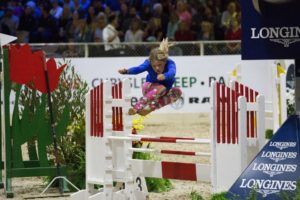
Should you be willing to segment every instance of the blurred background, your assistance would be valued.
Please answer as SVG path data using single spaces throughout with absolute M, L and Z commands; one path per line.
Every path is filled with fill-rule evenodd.
M 170 48 L 170 56 L 210 55 L 240 54 L 241 20 L 240 6 L 238 1 L 232 0 L 0 0 L 0 32 L 18 37 L 17 43 L 29 43 L 33 48 L 44 49 L 50 57 L 96 57 L 147 56 L 152 47 L 156 46 L 163 38 L 168 37 L 173 44 Z M 118 44 L 108 50 L 104 45 L 110 42 L 105 40 L 104 31 L 109 25 L 113 25 Z

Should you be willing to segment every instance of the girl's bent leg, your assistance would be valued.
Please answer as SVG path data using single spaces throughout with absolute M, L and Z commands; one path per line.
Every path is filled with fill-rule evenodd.
M 167 94 L 161 97 L 155 101 L 151 104 L 150 105 L 152 111 L 160 108 L 175 102 L 181 97 L 182 93 L 181 89 L 177 87 L 173 87 L 175 88 L 171 88 Z
M 147 83 L 143 84 L 143 92 L 144 96 L 135 104 L 134 108 L 137 112 L 141 110 L 151 103 L 151 102 L 156 101 L 164 95 L 166 94 L 166 87 L 160 84 L 154 83 L 150 83 L 150 85 L 146 82 Z

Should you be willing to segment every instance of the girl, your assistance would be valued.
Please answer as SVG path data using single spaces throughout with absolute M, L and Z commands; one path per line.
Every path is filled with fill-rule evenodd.
M 145 60 L 142 64 L 136 67 L 132 67 L 128 69 L 124 68 L 117 71 L 121 74 L 138 74 L 147 71 L 146 82 L 143 84 L 142 89 L 143 97 L 128 111 L 129 115 L 139 114 L 144 116 L 155 110 L 160 108 L 164 106 L 175 102 L 180 98 L 182 93 L 180 89 L 176 87 L 172 87 L 175 81 L 176 70 L 176 66 L 174 61 L 168 58 L 168 39 L 164 39 L 161 43 L 159 48 L 155 48 L 151 50 L 150 54 L 149 59 Z

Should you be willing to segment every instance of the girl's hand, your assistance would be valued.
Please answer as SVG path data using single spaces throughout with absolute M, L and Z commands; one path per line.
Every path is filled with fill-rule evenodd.
M 127 69 L 125 68 L 121 68 L 123 69 L 119 69 L 118 72 L 121 74 L 127 74 Z
M 160 74 L 157 76 L 157 80 L 161 81 L 165 80 L 165 78 L 164 74 Z

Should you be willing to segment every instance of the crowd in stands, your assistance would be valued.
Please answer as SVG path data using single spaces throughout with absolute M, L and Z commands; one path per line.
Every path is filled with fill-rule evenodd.
M 118 48 L 120 43 L 125 42 L 151 42 L 160 41 L 166 36 L 172 41 L 227 40 L 239 40 L 241 36 L 241 16 L 239 4 L 237 0 L 0 0 L 0 33 L 18 36 L 18 42 L 40 43 L 73 42 L 106 42 L 105 51 Z M 232 46 L 233 52 L 236 47 Z

